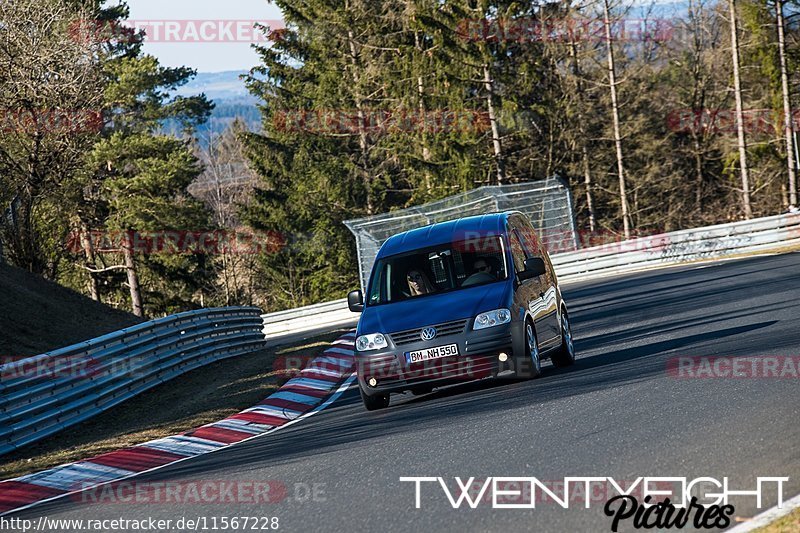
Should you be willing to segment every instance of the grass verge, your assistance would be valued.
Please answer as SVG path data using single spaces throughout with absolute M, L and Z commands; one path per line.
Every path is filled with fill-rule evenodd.
M 787 515 L 764 527 L 756 530 L 756 533 L 797 533 L 800 529 L 800 507 Z
M 0 479 L 7 479 L 39 471 L 66 463 L 77 461 L 129 446 L 187 431 L 195 427 L 220 420 L 256 404 L 281 386 L 288 378 L 284 364 L 279 361 L 276 366 L 276 358 L 293 357 L 311 358 L 318 355 L 348 329 L 340 329 L 286 345 L 275 347 L 217 362 L 194 370 L 146 392 L 91 419 L 22 449 L 0 457 Z

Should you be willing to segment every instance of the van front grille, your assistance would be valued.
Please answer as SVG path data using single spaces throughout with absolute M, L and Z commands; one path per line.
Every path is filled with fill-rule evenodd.
M 434 327 L 437 331 L 436 339 L 457 334 L 464 332 L 468 319 L 460 320 L 429 326 L 393 333 L 389 335 L 395 346 L 399 346 L 421 341 L 421 334 L 422 330 L 428 327 Z

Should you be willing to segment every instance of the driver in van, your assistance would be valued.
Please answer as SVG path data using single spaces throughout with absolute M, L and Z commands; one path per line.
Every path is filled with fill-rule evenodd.
M 412 269 L 408 271 L 406 278 L 411 297 L 435 292 L 435 289 L 423 271 L 418 269 Z
M 484 257 L 479 257 L 474 261 L 473 266 L 473 275 L 483 273 L 490 275 L 495 278 L 495 274 L 493 271 L 492 266 L 489 259 Z

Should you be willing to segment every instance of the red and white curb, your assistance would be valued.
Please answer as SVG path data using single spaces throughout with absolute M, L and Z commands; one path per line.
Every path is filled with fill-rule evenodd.
M 149 472 L 284 428 L 320 411 L 332 403 L 351 386 L 355 379 L 353 345 L 355 332 L 351 332 L 338 339 L 295 377 L 291 379 L 277 391 L 258 404 L 226 419 L 199 427 L 182 434 L 158 439 L 132 447 L 108 453 L 85 460 L 63 465 L 47 470 L 0 482 L 0 516 L 68 495 Z

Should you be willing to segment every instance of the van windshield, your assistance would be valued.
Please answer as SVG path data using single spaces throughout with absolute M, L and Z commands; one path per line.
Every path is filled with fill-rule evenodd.
M 378 261 L 373 269 L 367 305 L 383 304 L 463 289 L 496 282 L 507 279 L 507 268 L 502 239 L 496 235 L 492 236 L 453 242 L 442 245 L 423 248 L 409 252 L 383 258 Z

